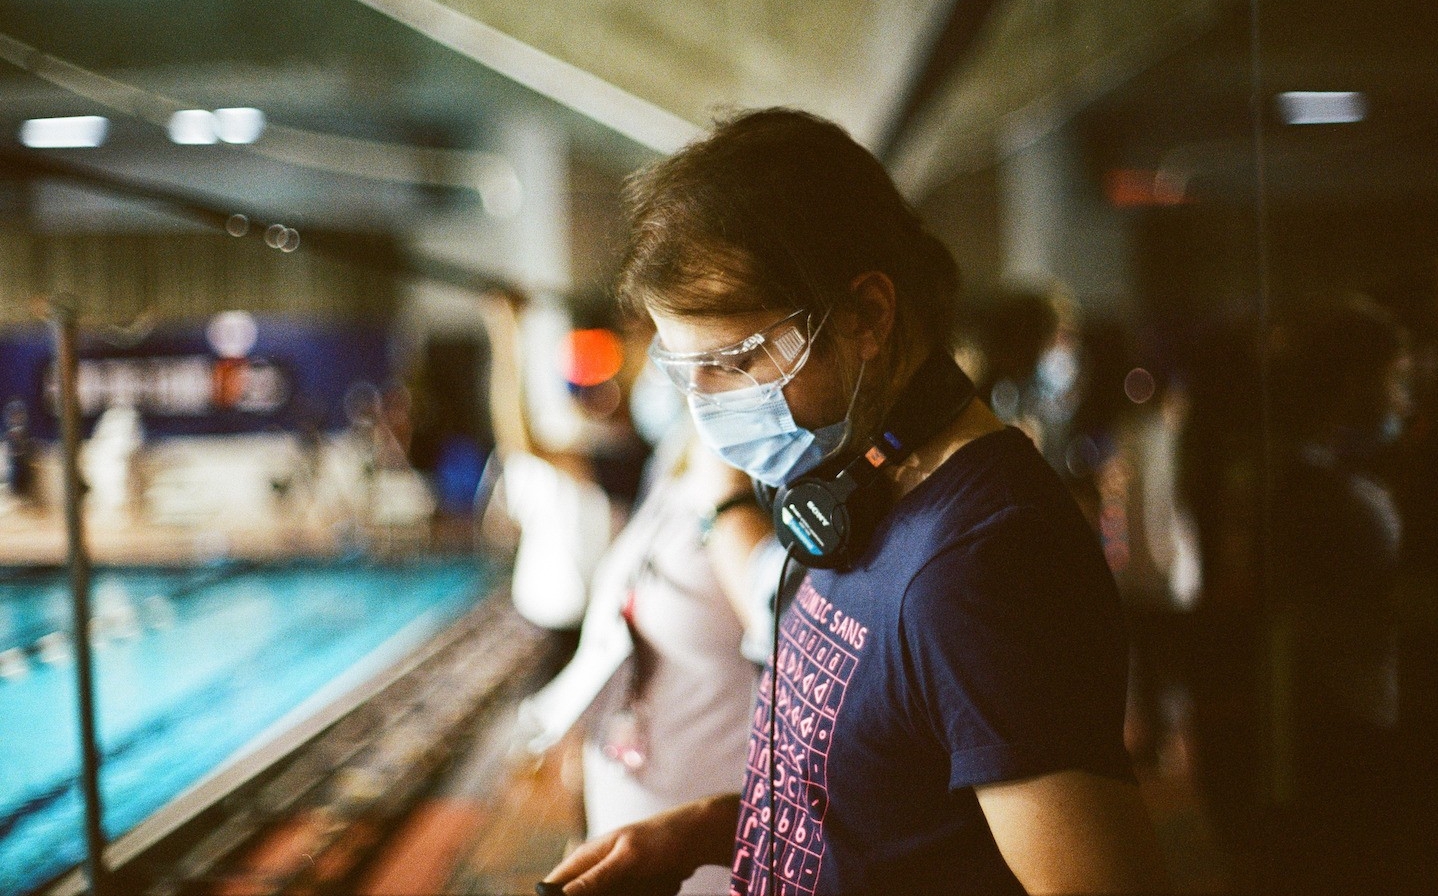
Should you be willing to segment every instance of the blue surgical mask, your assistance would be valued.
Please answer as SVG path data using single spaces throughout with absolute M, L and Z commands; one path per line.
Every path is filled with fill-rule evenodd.
M 799 427 L 795 422 L 782 390 L 771 385 L 762 385 L 705 396 L 702 401 L 690 396 L 689 406 L 699 437 L 722 460 L 768 486 L 777 487 L 790 482 L 815 468 L 843 445 L 850 433 L 852 409 L 859 390 L 857 382 L 844 420 L 812 431 Z

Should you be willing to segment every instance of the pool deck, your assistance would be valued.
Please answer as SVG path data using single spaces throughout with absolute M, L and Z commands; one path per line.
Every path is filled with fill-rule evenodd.
M 103 523 L 87 522 L 84 539 L 93 565 L 187 566 L 219 559 L 258 561 L 342 556 L 356 548 L 392 543 L 398 546 L 428 541 L 429 532 L 307 523 L 258 526 L 209 524 L 201 526 L 160 525 L 136 518 Z M 68 558 L 68 543 L 63 516 L 13 509 L 0 515 L 0 566 L 40 566 L 65 564 Z

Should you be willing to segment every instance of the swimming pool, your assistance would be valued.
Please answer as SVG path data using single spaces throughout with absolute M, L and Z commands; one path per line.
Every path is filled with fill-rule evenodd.
M 473 559 L 418 561 L 400 564 L 301 564 L 276 567 L 222 566 L 188 570 L 136 569 L 96 571 L 92 597 L 98 737 L 104 758 L 100 778 L 108 838 L 119 836 L 239 752 L 278 733 L 309 705 L 363 670 L 396 659 L 474 606 L 488 589 L 490 573 Z M 73 650 L 69 646 L 70 598 L 63 570 L 0 571 L 0 893 L 27 893 L 85 858 Z

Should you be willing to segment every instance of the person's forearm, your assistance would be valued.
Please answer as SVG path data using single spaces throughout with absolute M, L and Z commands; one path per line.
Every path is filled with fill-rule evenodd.
M 640 822 L 616 830 L 581 845 L 545 877 L 545 883 L 562 885 L 565 896 L 603 896 L 641 892 L 672 892 L 702 864 L 728 865 L 731 859 L 739 806 L 738 794 L 724 794 L 690 802 Z
M 698 864 L 714 864 L 728 866 L 732 860 L 739 812 L 740 800 L 737 792 L 713 796 L 687 805 L 695 807 L 696 814 L 704 819 L 696 828 L 696 858 L 703 858 Z

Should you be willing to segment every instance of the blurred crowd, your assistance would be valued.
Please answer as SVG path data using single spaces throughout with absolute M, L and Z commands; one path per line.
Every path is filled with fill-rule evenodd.
M 964 343 L 977 379 L 997 413 L 1032 434 L 1088 513 L 1127 603 L 1133 654 L 1127 741 L 1137 763 L 1158 764 L 1191 780 L 1224 862 L 1227 886 L 1237 892 L 1425 892 L 1437 879 L 1430 854 L 1438 829 L 1434 778 L 1438 585 L 1432 483 L 1438 391 L 1435 297 L 1431 288 L 1402 293 L 1314 295 L 1266 316 L 1211 321 L 1180 333 L 1145 330 L 1129 321 L 1084 319 L 1062 289 L 995 288 L 972 303 Z
M 1418 892 L 1435 880 L 1427 853 L 1437 827 L 1433 754 L 1438 753 L 1438 504 L 1432 491 L 1438 404 L 1438 332 L 1433 289 L 1311 296 L 1266 314 L 1168 326 L 1086 314 L 1061 285 L 995 285 L 969 294 L 956 343 L 959 359 L 997 415 L 1027 433 L 1071 488 L 1094 528 L 1125 600 L 1133 649 L 1127 743 L 1138 766 L 1191 783 L 1222 866 L 1213 873 L 1232 892 Z M 533 480 L 536 459 L 548 484 L 504 489 L 510 522 L 523 518 L 544 548 L 532 574 L 518 570 L 515 598 L 537 622 L 577 634 L 603 557 L 653 483 L 673 475 L 675 454 L 654 462 L 653 451 L 686 415 L 672 388 L 643 374 L 647 327 L 616 317 L 601 294 L 591 292 L 570 303 L 569 334 L 554 366 L 579 423 L 562 444 L 523 426 L 519 445 L 498 445 L 515 481 Z M 620 359 L 608 377 L 593 378 L 591 359 L 577 357 L 575 333 L 609 333 Z M 511 324 L 520 329 L 525 307 L 513 302 Z M 513 388 L 534 388 L 515 368 Z M 738 642 L 744 622 L 725 636 Z
M 1137 766 L 1190 781 L 1224 867 L 1217 871 L 1232 892 L 1422 892 L 1437 879 L 1432 856 L 1438 811 L 1438 506 L 1431 477 L 1438 464 L 1438 298 L 1431 283 L 1412 288 L 1304 297 L 1257 316 L 1169 324 L 1086 314 L 1061 285 L 995 285 L 968 295 L 957 335 L 958 358 L 998 417 L 1027 433 L 1069 486 L 1093 526 L 1125 600 L 1133 652 L 1126 740 Z M 573 724 L 588 730 L 588 777 L 615 785 L 589 799 L 630 800 L 632 811 L 589 805 L 591 826 L 616 824 L 723 783 L 679 780 L 650 733 L 633 728 L 645 685 L 683 694 L 719 675 L 734 685 L 719 776 L 738 776 L 753 677 L 764 657 L 776 575 L 764 519 L 752 521 L 715 555 L 703 509 L 726 503 L 748 515 L 740 486 L 694 455 L 681 396 L 646 368 L 647 325 L 621 317 L 602 289 L 539 305 L 515 289 L 500 289 L 485 303 L 485 337 L 462 358 L 433 352 L 411 365 L 408 379 L 355 392 L 345 400 L 354 465 L 403 517 L 429 516 L 440 539 L 479 535 L 487 548 L 513 552 L 513 598 L 523 615 L 567 638 L 593 680 L 568 697 L 530 705 L 536 748 L 548 748 Z M 21 405 L 5 411 L 8 495 L 12 504 L 36 502 L 36 450 Z M 296 434 L 293 473 L 269 482 L 278 501 L 320 479 L 322 446 L 333 441 L 313 427 Z M 700 635 L 713 647 L 708 668 L 680 669 Z M 661 615 L 636 615 L 634 600 L 642 579 Z M 456 396 L 452 365 L 479 374 Z M 626 790 L 646 767 L 653 792 Z M 647 720 L 669 740 L 678 722 Z M 722 698 L 708 689 L 705 712 Z

